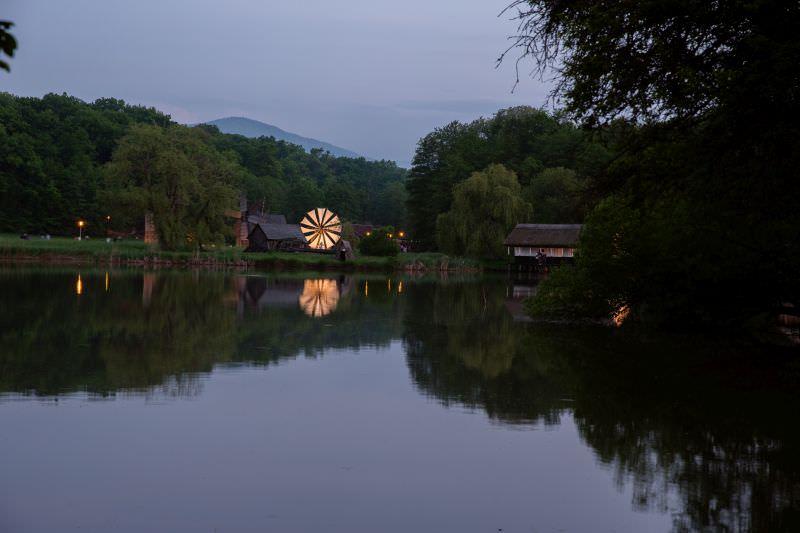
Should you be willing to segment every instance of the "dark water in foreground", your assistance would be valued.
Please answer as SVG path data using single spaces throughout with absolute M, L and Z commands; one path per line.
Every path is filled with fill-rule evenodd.
M 513 321 L 514 291 L 505 280 L 287 276 L 81 271 L 40 271 L 0 270 L 0 532 L 78 531 L 495 532 L 800 531 L 800 356 L 716 340 L 635 338 L 621 330 L 538 326 Z

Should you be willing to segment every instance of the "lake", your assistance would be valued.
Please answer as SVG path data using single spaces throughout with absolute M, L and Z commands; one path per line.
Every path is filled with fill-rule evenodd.
M 662 337 L 615 328 L 533 324 L 521 320 L 520 301 L 532 285 L 499 278 L 363 275 L 110 271 L 79 269 L 7 268 L 0 271 L 0 531 L 162 532 L 193 531 L 222 532 L 540 532 L 800 531 L 800 359 L 795 352 L 764 348 L 744 340 L 678 335 Z

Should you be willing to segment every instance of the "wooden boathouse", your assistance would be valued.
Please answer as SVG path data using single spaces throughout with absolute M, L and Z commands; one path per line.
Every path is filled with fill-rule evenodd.
M 544 267 L 572 261 L 579 236 L 583 226 L 579 224 L 517 224 L 504 241 L 511 263 L 522 268 L 531 268 Z

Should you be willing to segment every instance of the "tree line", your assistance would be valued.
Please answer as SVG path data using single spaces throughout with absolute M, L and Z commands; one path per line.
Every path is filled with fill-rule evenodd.
M 409 197 L 409 222 L 412 235 L 425 248 L 438 248 L 452 254 L 480 257 L 496 257 L 503 254 L 502 239 L 515 222 L 562 223 L 580 223 L 592 204 L 587 189 L 589 178 L 601 172 L 611 158 L 611 152 L 604 142 L 583 131 L 564 116 L 529 107 L 521 106 L 498 111 L 492 118 L 481 118 L 469 123 L 453 122 L 434 130 L 418 142 L 407 185 Z
M 408 181 L 410 229 L 429 247 L 473 255 L 496 256 L 502 252 L 501 237 L 517 222 L 585 222 L 574 266 L 557 270 L 543 282 L 529 308 L 536 317 L 606 318 L 627 307 L 629 319 L 664 324 L 711 323 L 732 325 L 762 319 L 787 304 L 800 307 L 800 102 L 797 83 L 800 78 L 800 5 L 765 1 L 663 3 L 658 1 L 616 2 L 517 0 L 507 10 L 520 24 L 508 53 L 518 53 L 518 67 L 531 59 L 538 73 L 555 76 L 553 100 L 563 106 L 555 115 L 519 107 L 467 124 L 455 122 L 435 130 L 419 142 Z
M 308 209 L 324 204 L 348 221 L 404 226 L 406 217 L 405 171 L 393 162 L 334 157 L 324 151 L 305 152 L 301 147 L 271 138 L 249 139 L 241 136 L 222 134 L 214 126 L 183 127 L 155 108 L 130 105 L 119 99 L 105 98 L 89 103 L 68 95 L 48 94 L 41 98 L 26 98 L 0 92 L 0 231 L 38 233 L 71 234 L 78 219 L 85 220 L 89 234 L 104 234 L 106 228 L 122 232 L 142 225 L 144 209 L 155 213 L 163 246 L 175 247 L 206 242 L 219 242 L 229 231 L 223 212 L 238 207 L 239 192 L 245 192 L 251 205 L 272 213 L 286 214 L 288 222 L 298 221 Z

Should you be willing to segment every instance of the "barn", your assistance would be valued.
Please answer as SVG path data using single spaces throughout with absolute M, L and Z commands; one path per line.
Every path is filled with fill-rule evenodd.
M 520 265 L 552 265 L 572 261 L 579 236 L 583 226 L 579 224 L 517 224 L 505 239 L 504 243 L 514 263 Z
M 299 225 L 293 224 L 277 223 L 259 222 L 254 224 L 247 237 L 248 246 L 245 252 L 257 252 L 279 250 L 302 250 L 306 248 L 306 240 L 301 231 Z
M 243 206 L 240 212 L 232 211 L 230 215 L 239 219 L 235 222 L 234 229 L 236 237 L 236 246 L 248 248 L 249 244 L 248 240 L 248 236 L 258 224 L 286 224 L 285 216 L 280 214 L 268 214 L 252 212 Z

